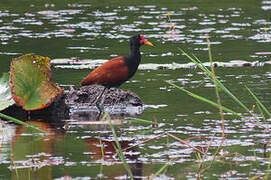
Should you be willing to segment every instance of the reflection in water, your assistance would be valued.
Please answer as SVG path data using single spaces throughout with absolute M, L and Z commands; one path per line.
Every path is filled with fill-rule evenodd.
M 123 107 L 123 106 L 109 106 L 105 107 L 105 112 L 109 113 L 111 119 L 123 119 L 127 117 L 136 117 L 140 115 L 143 111 L 143 107 L 139 106 L 132 107 L 132 106 Z M 99 112 L 98 112 L 96 107 L 92 106 L 91 107 L 87 106 L 88 107 L 81 106 L 83 107 L 74 107 L 70 117 L 70 119 L 85 121 L 97 120 L 97 119 Z
M 115 142 L 114 141 L 102 140 L 95 138 L 85 138 L 84 140 L 88 145 L 89 149 L 90 147 L 89 155 L 92 160 L 97 160 L 102 161 L 101 163 L 105 165 L 108 165 L 116 163 L 118 164 L 120 160 L 117 156 L 116 147 L 117 147 Z M 127 160 L 135 179 L 140 179 L 142 178 L 143 166 L 141 162 L 139 163 L 137 159 L 139 155 L 139 153 L 131 152 L 133 151 L 131 148 L 130 152 L 126 153 L 125 152 L 126 161 Z M 119 141 L 120 144 L 122 149 L 129 147 L 129 141 Z M 118 173 L 120 172 L 112 172 L 110 177 L 109 178 L 109 179 L 113 178 L 117 176 L 121 176 L 123 175 Z
M 42 179 L 52 179 L 52 166 L 60 163 L 59 161 L 55 161 L 52 157 L 53 150 L 52 147 L 54 139 L 56 135 L 54 131 L 50 129 L 48 124 L 41 122 L 33 121 L 28 123 L 32 124 L 30 125 L 35 125 L 44 130 L 49 134 L 47 135 L 43 135 L 39 132 L 23 126 L 17 128 L 13 138 L 11 142 L 11 163 L 10 168 L 12 172 L 12 179 L 31 179 L 35 178 Z
M 107 166 L 118 167 L 121 162 L 117 156 L 116 149 L 116 145 L 114 141 L 92 137 L 82 137 L 80 143 L 76 142 L 76 136 L 73 136 L 71 140 L 68 136 L 73 134 L 61 132 L 57 126 L 53 128 L 50 124 L 36 121 L 29 121 L 30 125 L 35 125 L 47 132 L 47 135 L 22 126 L 17 128 L 13 135 L 11 142 L 11 162 L 9 168 L 11 171 L 11 179 L 54 179 L 53 169 L 60 167 L 64 168 L 65 177 L 68 178 L 71 174 L 67 171 L 65 167 L 71 167 L 78 163 L 80 163 L 85 166 L 93 165 L 97 163 L 104 167 L 104 171 L 92 173 L 100 176 L 112 179 L 117 176 L 122 176 L 126 173 L 122 165 L 120 166 L 117 171 L 107 171 Z M 137 159 L 139 154 L 131 149 L 125 155 L 134 176 L 141 179 L 142 175 L 142 164 Z M 120 140 L 119 143 L 123 149 L 129 147 L 130 141 L 124 141 Z M 79 153 L 82 158 L 81 162 L 77 162 L 80 158 L 78 160 L 70 156 L 72 153 Z M 101 126 L 97 126 L 97 130 L 101 130 Z M 65 149 L 55 148 L 59 146 Z M 68 146 L 72 149 L 67 149 Z

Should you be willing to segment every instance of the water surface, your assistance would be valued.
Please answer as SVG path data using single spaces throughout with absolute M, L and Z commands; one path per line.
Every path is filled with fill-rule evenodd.
M 120 0 L 116 1 L 95 1 L 82 1 L 38 1 L 12 1 L 0 3 L 0 55 L 1 61 L 0 72 L 7 72 L 12 58 L 29 53 L 34 53 L 54 59 L 64 58 L 82 60 L 105 60 L 128 53 L 129 36 L 140 32 L 154 44 L 156 48 L 142 47 L 142 64 L 148 63 L 167 64 L 175 63 L 184 64 L 191 62 L 181 53 L 180 48 L 205 62 L 209 61 L 207 47 L 207 38 L 211 43 L 213 61 L 226 62 L 233 60 L 244 60 L 250 62 L 265 62 L 270 60 L 270 31 L 271 1 L 243 0 L 214 1 L 210 0 L 204 1 L 148 1 L 129 2 Z M 157 119 L 159 128 L 154 131 L 149 131 L 153 126 L 129 122 L 115 128 L 123 149 L 163 133 L 170 133 L 182 139 L 193 138 L 188 144 L 202 150 L 210 149 L 204 158 L 206 165 L 210 164 L 218 147 L 223 147 L 218 151 L 217 159 L 211 168 L 201 175 L 205 179 L 215 178 L 220 179 L 240 178 L 245 179 L 264 174 L 269 171 L 269 132 L 246 119 L 241 119 L 229 113 L 224 113 L 226 139 L 222 141 L 221 119 L 217 109 L 193 98 L 166 83 L 167 80 L 209 99 L 216 101 L 214 86 L 199 69 L 191 68 L 175 69 L 139 70 L 133 78 L 120 87 L 125 90 L 131 90 L 140 96 L 146 108 L 139 118 L 150 120 Z M 11 124 L 2 125 L 0 151 L 0 170 L 2 179 L 62 179 L 66 178 L 83 179 L 125 179 L 127 174 L 121 162 L 115 154 L 114 141 L 111 129 L 108 125 L 70 125 L 68 129 L 63 130 L 65 122 L 54 124 L 35 119 L 31 121 L 52 133 L 47 135 L 19 126 Z M 132 148 L 125 155 L 135 177 L 146 179 L 157 172 L 164 164 L 170 163 L 169 167 L 160 175 L 161 179 L 195 179 L 200 176 L 197 172 L 201 161 L 193 149 L 166 135 Z M 248 68 L 240 67 L 216 68 L 216 75 L 250 110 L 256 104 L 245 88 L 246 84 L 268 108 L 271 101 L 270 94 L 270 64 L 258 67 Z M 78 87 L 80 80 L 89 73 L 90 69 L 60 68 L 55 66 L 53 80 L 63 87 L 71 85 Z M 223 93 L 220 93 L 222 104 L 252 119 L 251 115 L 246 112 Z M 259 118 L 261 124 L 269 128 L 270 119 Z M 101 142 L 105 147 L 105 157 L 101 152 Z M 255 109 L 255 115 L 260 117 L 260 112 Z

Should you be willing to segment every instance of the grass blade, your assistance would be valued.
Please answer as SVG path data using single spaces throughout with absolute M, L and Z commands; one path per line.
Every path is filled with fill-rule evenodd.
M 222 124 L 221 122 L 222 134 L 223 138 L 225 135 L 224 130 L 225 132 L 225 127 L 224 114 L 223 112 L 221 99 L 219 93 L 219 88 L 217 83 L 217 79 L 216 77 L 214 68 L 213 63 L 212 55 L 211 50 L 209 38 L 208 40 L 207 38 L 208 46 L 209 60 L 211 64 L 211 72 L 213 81 L 215 85 L 215 91 L 217 99 L 217 103 L 219 106 L 219 113 L 221 118 Z
M 122 151 L 121 145 L 120 144 L 118 140 L 118 138 L 115 131 L 114 127 L 110 122 L 110 126 L 115 140 L 116 146 L 117 144 L 116 150 L 118 154 L 119 157 L 123 163 L 123 165 L 128 174 L 129 174 L 130 178 L 131 179 L 133 180 L 134 179 L 133 176 L 131 169 L 126 160 Z
M 155 174 L 150 177 L 150 179 L 153 179 L 163 172 L 167 167 L 171 165 L 171 161 L 173 160 L 170 160 L 170 161 L 163 165 Z
M 4 114 L 2 113 L 0 113 L 0 118 L 3 118 L 11 121 L 18 124 L 23 125 L 27 127 L 28 127 L 32 128 L 41 132 L 47 132 L 37 127 L 26 123 L 20 120 Z
M 189 95 L 193 97 L 209 104 L 215 107 L 220 108 L 220 105 L 216 103 L 201 96 L 195 94 L 187 90 L 176 85 L 175 84 L 168 81 L 165 82 L 181 90 Z M 243 116 L 232 110 L 223 106 L 222 107 L 223 110 L 231 113 L 239 117 L 243 118 Z
M 132 118 L 131 116 L 130 120 L 136 123 L 137 123 L 141 124 L 139 123 L 143 124 L 141 123 L 146 124 L 155 124 L 155 122 L 153 121 L 136 118 Z
M 271 116 L 271 114 L 267 109 L 260 101 L 252 91 L 246 86 L 245 86 L 248 91 L 252 97 L 256 100 L 257 104 L 259 104 L 259 105 L 270 118 Z
M 220 105 L 212 101 L 200 96 L 195 94 L 176 85 L 175 84 L 168 81 L 164 81 L 171 85 L 181 90 L 189 95 L 193 97 L 209 104 L 215 107 L 220 108 Z M 222 110 L 228 112 L 229 112 L 239 117 L 247 120 L 253 123 L 259 127 L 260 127 L 268 131 L 270 131 L 269 128 L 263 125 L 262 125 L 258 122 L 252 120 L 243 116 L 236 112 L 230 109 L 223 106 L 222 105 Z M 249 113 L 253 115 L 254 118 L 258 120 L 253 113 L 249 111 Z
M 214 79 L 213 79 L 211 71 L 206 67 L 205 67 L 199 59 L 195 57 L 195 58 L 192 57 L 186 53 L 181 49 L 179 48 L 180 51 L 188 58 L 198 66 L 201 70 L 205 72 L 210 79 L 214 82 Z M 234 95 L 217 79 L 216 80 L 217 86 L 233 99 L 233 100 L 246 110 L 248 113 L 249 111 L 249 109 Z
M 101 148 L 102 159 L 102 163 L 100 165 L 100 169 L 99 174 L 100 180 L 103 176 L 103 169 L 104 155 L 104 146 L 102 142 L 100 135 L 99 137 L 99 141 Z

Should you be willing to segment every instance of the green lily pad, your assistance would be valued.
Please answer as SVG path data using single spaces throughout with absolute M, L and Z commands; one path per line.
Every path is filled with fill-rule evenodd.
M 1 111 L 14 104 L 15 104 L 15 101 L 13 100 L 9 86 L 9 77 L 8 73 L 3 73 L 2 77 L 0 79 L 0 111 Z
M 12 94 L 12 96 L 16 103 L 23 107 L 23 109 L 28 110 L 35 110 L 42 109 L 49 106 L 53 102 L 55 101 L 57 97 L 61 96 L 63 94 L 64 90 L 56 85 L 51 80 L 50 57 L 45 57 L 39 56 L 32 54 L 28 54 L 18 58 L 14 58 L 11 63 L 10 72 L 10 87 Z

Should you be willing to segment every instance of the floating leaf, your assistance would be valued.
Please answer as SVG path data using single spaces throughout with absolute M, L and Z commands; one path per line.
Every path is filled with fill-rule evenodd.
M 14 101 L 21 106 L 26 110 L 35 110 L 42 109 L 48 106 L 58 97 L 62 95 L 63 89 L 51 82 L 50 58 L 46 57 L 39 56 L 32 54 L 29 54 L 13 59 L 11 64 L 10 71 L 10 87 Z
M 0 79 L 0 111 L 1 111 L 14 104 L 15 102 L 12 97 L 11 92 L 9 86 L 9 78 L 8 73 L 3 73 L 2 77 Z

